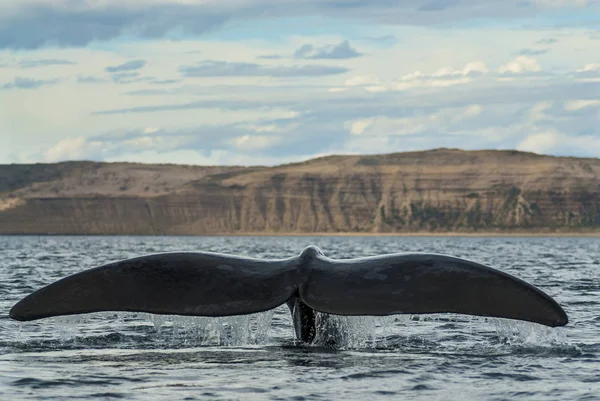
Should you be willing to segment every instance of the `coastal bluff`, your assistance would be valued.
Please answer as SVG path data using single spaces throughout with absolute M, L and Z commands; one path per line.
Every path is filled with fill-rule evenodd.
M 328 156 L 302 162 L 269 167 L 167 165 L 78 161 L 47 164 L 22 164 L 0 165 L 0 234 L 85 234 L 162 235 L 359 233 L 600 233 L 600 159 L 548 156 L 516 151 L 435 149 L 427 151 L 374 155 Z

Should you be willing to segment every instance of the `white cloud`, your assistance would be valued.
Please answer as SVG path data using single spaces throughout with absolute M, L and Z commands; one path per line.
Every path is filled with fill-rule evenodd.
M 381 85 L 377 85 L 375 86 L 369 86 L 365 88 L 366 91 L 372 93 L 374 93 L 385 92 L 389 90 L 389 88 L 385 86 Z
M 295 111 L 286 111 L 275 116 L 278 118 L 285 119 L 295 119 L 299 117 L 300 117 L 301 114 L 299 112 Z
M 517 145 L 517 150 L 534 152 L 535 153 L 546 153 L 562 155 L 568 155 L 577 152 L 583 156 L 600 157 L 600 140 L 599 136 L 589 135 L 574 136 L 565 134 L 555 131 L 548 132 L 544 132 L 532 134 L 527 137 Z
M 474 117 L 480 114 L 481 114 L 482 110 L 483 110 L 482 106 L 478 105 L 469 105 L 459 112 L 454 116 L 452 117 L 452 121 L 453 123 L 457 123 Z
M 346 126 L 352 135 L 365 135 L 377 137 L 389 137 L 416 134 L 424 131 L 433 126 L 438 124 L 440 118 L 438 114 L 433 114 L 401 118 L 391 118 L 383 116 L 378 116 L 370 119 L 354 121 Z
M 373 124 L 374 119 L 368 119 L 364 120 L 360 120 L 352 122 L 349 125 L 349 129 L 351 134 L 355 135 L 359 135 L 363 133 L 367 128 Z
M 517 150 L 538 153 L 542 154 L 547 152 L 555 148 L 557 144 L 560 136 L 556 133 L 550 132 L 548 133 L 539 133 L 531 135 L 526 138 L 517 145 Z
M 392 85 L 392 89 L 401 91 L 415 88 L 426 87 L 445 87 L 468 83 L 471 82 L 471 79 L 464 77 L 463 78 L 447 79 L 433 79 L 429 80 L 421 79 L 408 80 L 402 79 L 396 82 Z
M 376 85 L 380 83 L 380 79 L 376 76 L 371 74 L 370 75 L 366 75 L 354 76 L 348 79 L 343 83 L 347 86 L 353 87 L 354 86 L 372 85 Z
M 96 141 L 89 142 L 85 137 L 77 137 L 62 140 L 44 152 L 43 157 L 45 161 L 53 162 L 57 161 L 70 160 L 95 159 L 101 154 L 104 148 L 104 143 Z
M 565 102 L 564 106 L 565 110 L 572 111 L 576 111 L 584 108 L 597 106 L 600 107 L 600 100 L 570 100 L 566 102 Z
M 559 8 L 560 7 L 584 7 L 588 5 L 592 4 L 597 0 L 534 0 L 534 3 L 543 6 Z
M 358 154 L 381 153 L 388 153 L 391 146 L 391 142 L 390 137 L 380 136 L 381 137 L 361 136 L 353 136 L 343 144 L 340 149 L 332 153 L 343 154 Z
M 385 116 L 378 116 L 366 119 L 356 120 L 345 123 L 345 128 L 354 136 L 384 136 L 388 137 L 412 135 L 421 133 L 434 131 L 449 135 L 453 135 L 457 133 L 461 123 L 467 122 L 468 120 L 480 115 L 483 109 L 481 105 L 474 104 L 459 108 L 451 108 L 437 111 L 432 113 L 422 114 L 399 118 L 392 118 Z
M 244 135 L 233 139 L 227 142 L 235 148 L 239 150 L 263 150 L 281 142 L 281 137 L 275 136 Z
M 173 144 L 173 138 L 168 138 L 168 140 L 160 136 L 142 136 L 123 141 L 123 145 L 130 149 L 139 151 L 142 150 L 163 149 L 168 146 L 169 143 Z
M 541 67 L 535 58 L 527 56 L 519 56 L 505 65 L 500 67 L 497 71 L 501 74 L 505 74 L 509 73 L 516 74 L 520 74 L 528 72 L 537 72 L 541 71 Z
M 266 125 L 257 125 L 251 124 L 249 125 L 240 125 L 241 128 L 243 128 L 251 130 L 257 133 L 266 133 L 273 132 L 277 131 L 278 127 L 274 124 Z
M 403 75 L 396 80 L 385 82 L 378 77 L 372 74 L 355 76 L 346 80 L 344 83 L 347 87 L 354 87 L 358 86 L 363 87 L 365 91 L 373 93 L 387 92 L 391 90 L 402 91 L 417 88 L 423 88 L 432 87 L 439 88 L 468 83 L 478 76 L 490 71 L 482 61 L 474 61 L 466 64 L 463 68 L 459 69 L 452 67 L 447 67 L 441 68 L 432 73 L 425 73 L 419 70 Z
M 529 109 L 528 113 L 530 122 L 537 122 L 545 119 L 548 117 L 545 113 L 545 111 L 552 107 L 552 103 L 548 102 L 541 102 L 534 105 Z
M 475 61 L 477 62 L 472 62 L 467 64 L 463 69 L 461 74 L 466 76 L 475 73 L 485 73 L 489 72 L 489 70 L 485 64 L 486 63 L 484 63 L 480 61 Z
M 583 68 L 577 69 L 576 72 L 581 73 L 589 72 L 593 72 L 600 71 L 600 64 L 586 64 Z
M 576 79 L 583 82 L 600 82 L 600 64 L 586 64 L 583 68 L 577 69 L 574 74 Z
M 439 78 L 445 78 L 467 76 L 477 74 L 483 74 L 489 72 L 489 70 L 484 62 L 478 61 L 466 63 L 466 66 L 459 70 L 452 67 L 447 67 L 440 69 L 431 75 L 432 77 Z

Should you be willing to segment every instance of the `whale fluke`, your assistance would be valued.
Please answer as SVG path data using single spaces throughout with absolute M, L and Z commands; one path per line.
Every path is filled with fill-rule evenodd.
M 310 307 L 318 311 L 341 315 L 373 315 L 449 313 L 508 318 L 533 322 L 553 327 L 562 326 L 568 323 L 567 315 L 555 300 L 529 283 L 503 272 L 475 262 L 450 256 L 433 254 L 396 254 L 350 260 L 338 260 L 316 259 L 311 269 L 311 274 L 305 285 L 300 288 L 300 299 Z
M 125 311 L 198 316 L 228 316 L 266 311 L 287 303 L 292 313 L 296 333 L 300 340 L 310 342 L 315 334 L 314 311 L 340 315 L 384 315 L 397 314 L 454 313 L 525 320 L 553 327 L 567 325 L 567 315 L 557 302 L 538 288 L 506 273 L 472 261 L 439 254 L 397 254 L 342 260 L 326 258 L 318 248 L 311 246 L 294 258 L 274 260 L 264 260 L 214 253 L 164 253 L 123 260 L 77 273 L 49 285 L 25 297 L 10 310 L 10 317 L 24 322 L 53 316 L 105 311 Z
M 286 302 L 297 290 L 295 277 L 297 273 L 295 263 L 288 261 L 270 261 L 208 253 L 164 253 L 119 261 L 71 275 L 34 292 L 17 303 L 10 311 L 10 317 L 24 322 L 54 316 L 106 311 L 124 311 L 197 316 L 223 316 L 255 313 L 272 309 Z

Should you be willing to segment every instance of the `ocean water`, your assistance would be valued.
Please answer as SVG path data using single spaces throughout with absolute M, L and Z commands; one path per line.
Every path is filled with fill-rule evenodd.
M 0 400 L 122 399 L 127 400 L 405 400 L 600 400 L 600 238 L 351 237 L 6 237 L 0 237 Z M 566 327 L 553 329 L 530 323 L 457 315 L 399 315 L 388 317 L 334 317 L 334 322 L 344 334 L 343 341 L 334 348 L 296 343 L 287 306 L 271 312 L 232 318 L 197 318 L 128 313 L 101 313 L 20 323 L 8 319 L 9 308 L 26 294 L 69 274 L 112 261 L 151 253 L 173 251 L 212 251 L 268 258 L 291 257 L 310 244 L 318 245 L 328 257 L 346 258 L 397 252 L 436 252 L 472 259 L 511 273 L 543 289 L 563 306 L 571 321 Z

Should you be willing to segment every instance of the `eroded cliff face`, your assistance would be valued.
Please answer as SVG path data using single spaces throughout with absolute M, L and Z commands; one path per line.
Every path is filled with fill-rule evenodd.
M 37 166 L 45 171 L 32 173 L 32 166 L 0 166 L 0 178 L 8 175 L 5 170 L 11 168 L 16 175 L 19 168 L 30 172 L 18 184 L 0 185 L 0 233 L 147 234 L 198 234 L 346 232 L 384 233 L 393 232 L 578 232 L 600 230 L 600 160 L 550 157 L 512 151 L 484 151 L 470 152 L 448 149 L 373 156 L 334 156 L 288 165 L 258 168 L 88 163 L 84 162 Z

